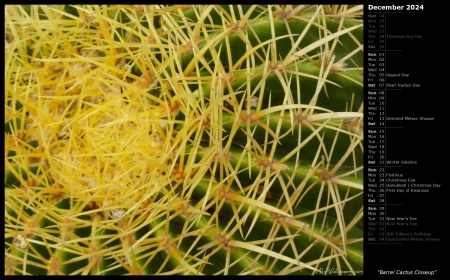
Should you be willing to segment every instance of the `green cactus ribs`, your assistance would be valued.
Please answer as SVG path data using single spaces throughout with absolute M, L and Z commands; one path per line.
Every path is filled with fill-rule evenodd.
M 363 7 L 359 5 L 16 5 L 6 7 L 5 84 L 5 274 L 32 275 L 285 275 L 362 274 L 363 268 Z

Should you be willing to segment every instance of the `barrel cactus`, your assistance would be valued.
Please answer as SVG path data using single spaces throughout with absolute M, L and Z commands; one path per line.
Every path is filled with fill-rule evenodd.
M 297 274 L 313 275 L 334 274 L 361 274 L 363 269 L 363 47 L 362 6 L 340 5 L 85 5 L 16 5 L 5 8 L 5 274 L 53 274 L 88 275 L 101 274 L 198 275 Z

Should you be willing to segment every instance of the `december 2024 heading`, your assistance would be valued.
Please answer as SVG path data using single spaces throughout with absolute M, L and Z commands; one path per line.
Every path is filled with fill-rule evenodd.
M 375 11 L 394 11 L 413 10 L 424 10 L 424 5 L 412 5 L 406 4 L 408 5 L 368 5 L 368 10 Z

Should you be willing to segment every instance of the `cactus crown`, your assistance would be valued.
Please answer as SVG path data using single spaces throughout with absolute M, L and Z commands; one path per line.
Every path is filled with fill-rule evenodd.
M 5 240 L 6 274 L 318 274 L 328 267 L 356 275 L 362 268 L 362 148 L 363 144 L 362 121 L 362 6 L 261 5 L 188 5 L 36 6 L 6 6 L 5 85 Z

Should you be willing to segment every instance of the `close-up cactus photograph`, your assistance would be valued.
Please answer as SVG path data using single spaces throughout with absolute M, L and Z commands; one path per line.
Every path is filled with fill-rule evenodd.
M 5 164 L 5 275 L 364 275 L 364 233 L 363 179 L 364 175 L 363 106 L 364 26 L 363 5 L 5 5 L 5 118 L 4 122 Z

